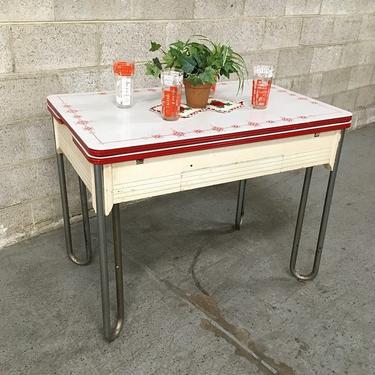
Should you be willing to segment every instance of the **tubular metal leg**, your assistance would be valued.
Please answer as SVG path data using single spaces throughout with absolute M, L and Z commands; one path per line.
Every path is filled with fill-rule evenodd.
M 330 173 L 325 199 L 321 221 L 316 249 L 312 271 L 309 274 L 303 275 L 296 270 L 296 266 L 303 223 L 307 201 L 312 172 L 312 167 L 307 168 L 306 170 L 297 220 L 293 244 L 290 262 L 290 270 L 293 276 L 297 278 L 300 281 L 305 281 L 312 280 L 317 276 L 319 269 L 326 231 L 333 194 L 338 167 L 344 138 L 345 130 L 342 130 L 341 137 L 337 150 L 335 163 L 333 169 Z
M 235 222 L 234 228 L 239 231 L 241 226 L 244 213 L 244 200 L 246 188 L 246 180 L 241 180 L 239 183 L 238 193 L 237 204 Z
M 104 337 L 107 341 L 112 341 L 118 336 L 122 329 L 124 321 L 124 303 L 123 280 L 122 254 L 121 251 L 121 231 L 120 212 L 118 204 L 114 205 L 112 212 L 113 228 L 113 235 L 115 262 L 116 288 L 117 310 L 117 317 L 113 328 L 111 327 L 110 306 L 109 280 L 108 269 L 108 260 L 106 242 L 105 217 L 104 208 L 103 179 L 103 169 L 101 165 L 95 165 L 95 183 L 96 199 L 99 245 L 99 252 L 101 287 L 102 308 Z
M 70 220 L 69 213 L 69 209 L 65 174 L 64 159 L 63 154 L 57 153 L 57 160 L 60 188 L 63 215 L 66 246 L 68 257 L 74 263 L 78 265 L 86 265 L 90 264 L 92 257 L 91 235 L 88 208 L 86 187 L 79 177 L 79 181 L 81 204 L 85 242 L 86 254 L 84 260 L 75 255 L 73 251 Z

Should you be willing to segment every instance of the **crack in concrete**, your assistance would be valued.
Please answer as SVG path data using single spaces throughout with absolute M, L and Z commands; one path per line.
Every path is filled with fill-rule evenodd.
M 264 353 L 266 349 L 252 340 L 250 334 L 246 329 L 237 326 L 227 321 L 223 316 L 219 308 L 215 299 L 211 296 L 201 293 L 192 294 L 186 293 L 181 289 L 166 280 L 163 280 L 164 284 L 173 292 L 205 314 L 210 319 L 201 319 L 201 327 L 212 332 L 217 336 L 222 338 L 235 347 L 235 353 L 242 356 L 252 363 L 256 365 L 260 370 L 266 374 L 277 375 L 294 375 L 295 371 L 285 363 L 279 362 L 269 357 Z
M 192 263 L 190 267 L 190 272 L 192 276 L 193 281 L 195 285 L 203 294 L 208 296 L 210 295 L 206 289 L 202 286 L 199 280 L 196 275 L 195 271 L 195 267 L 200 256 L 203 250 L 203 247 L 200 247 L 196 252 L 193 259 Z
M 164 286 L 170 291 L 192 306 L 205 314 L 210 319 L 201 319 L 201 327 L 214 333 L 215 335 L 224 339 L 230 344 L 235 347 L 235 353 L 243 357 L 257 366 L 259 370 L 266 374 L 277 375 L 295 375 L 295 371 L 285 363 L 277 361 L 269 357 L 265 354 L 266 348 L 259 344 L 257 344 L 253 341 L 249 332 L 245 328 L 239 327 L 227 321 L 223 316 L 214 297 L 207 294 L 202 293 L 191 294 L 186 292 L 173 284 L 169 281 L 158 277 L 151 268 L 131 258 L 133 262 L 142 267 L 152 279 Z M 194 267 L 201 251 L 198 251 L 194 259 L 191 267 Z

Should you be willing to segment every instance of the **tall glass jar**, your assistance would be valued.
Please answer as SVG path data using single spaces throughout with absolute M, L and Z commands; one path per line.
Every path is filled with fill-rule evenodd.
M 113 68 L 115 76 L 115 89 L 116 103 L 118 107 L 123 108 L 127 108 L 133 105 L 134 76 L 135 68 L 134 63 L 125 61 L 119 61 L 114 61 Z
M 252 96 L 251 100 L 253 108 L 261 109 L 265 109 L 267 107 L 272 83 L 273 73 L 273 67 L 266 65 L 258 65 L 254 67 L 254 71 L 252 91 Z
M 183 72 L 171 69 L 166 69 L 161 72 L 162 98 L 162 117 L 164 120 L 171 121 L 177 120 L 180 116 L 181 94 L 182 85 L 183 79 Z

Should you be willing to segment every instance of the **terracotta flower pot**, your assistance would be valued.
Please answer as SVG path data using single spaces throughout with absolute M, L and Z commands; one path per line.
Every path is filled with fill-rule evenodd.
M 202 85 L 194 86 L 188 81 L 184 80 L 185 91 L 187 104 L 189 107 L 196 108 L 203 108 L 207 105 L 211 87 L 211 84 L 206 84 Z

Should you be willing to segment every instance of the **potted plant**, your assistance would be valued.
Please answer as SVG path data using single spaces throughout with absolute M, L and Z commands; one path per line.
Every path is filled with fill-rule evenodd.
M 150 52 L 161 52 L 161 57 L 156 57 L 146 63 L 146 74 L 159 77 L 162 70 L 167 68 L 171 68 L 182 71 L 184 76 L 184 82 L 187 104 L 189 107 L 204 108 L 207 104 L 211 86 L 216 83 L 218 77 L 222 76 L 229 78 L 232 73 L 238 78 L 239 86 L 239 90 L 243 88 L 245 78 L 247 75 L 247 71 L 244 59 L 229 46 L 218 43 L 215 43 L 203 36 L 199 36 L 198 41 L 188 40 L 186 42 L 180 41 L 170 44 L 168 50 L 163 50 L 160 44 L 155 42 L 151 42 Z

